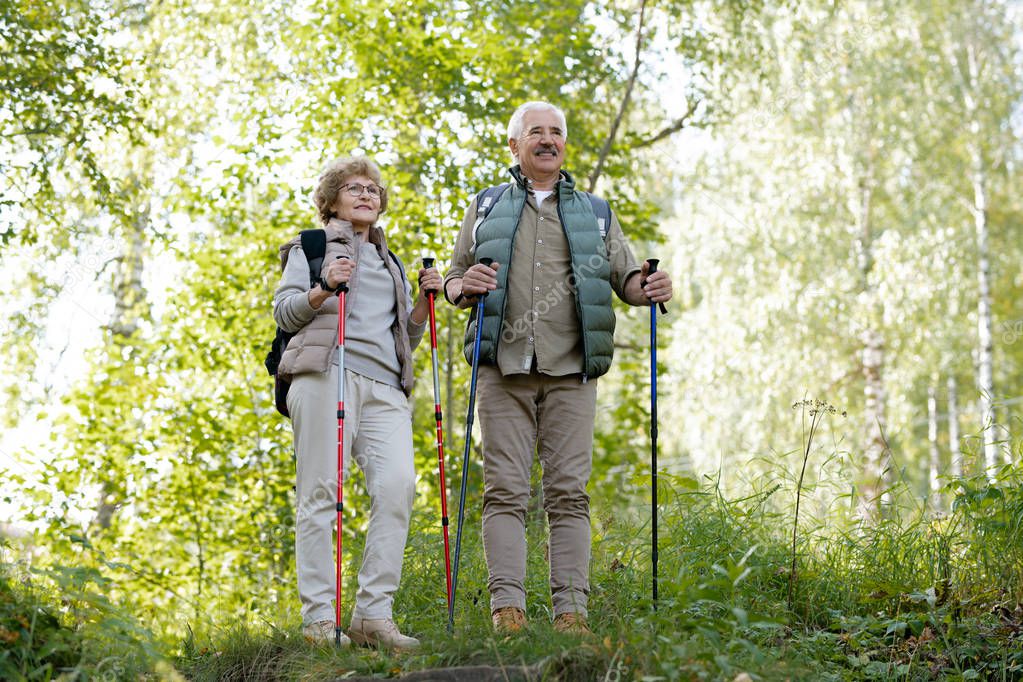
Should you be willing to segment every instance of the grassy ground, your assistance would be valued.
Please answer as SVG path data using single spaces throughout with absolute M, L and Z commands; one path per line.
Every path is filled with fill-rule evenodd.
M 563 636 L 551 631 L 543 526 L 530 523 L 528 593 L 530 628 L 524 635 L 499 639 L 489 627 L 484 564 L 474 523 L 465 540 L 455 633 L 446 632 L 443 573 L 434 529 L 424 527 L 412 534 L 403 584 L 394 609 L 403 628 L 423 641 L 420 653 L 395 655 L 362 649 L 342 651 L 308 645 L 299 635 L 296 621 L 189 638 L 174 651 L 156 649 L 151 637 L 113 604 L 103 603 L 101 578 L 96 575 L 64 577 L 72 584 L 92 585 L 71 595 L 81 613 L 46 606 L 46 597 L 4 576 L 0 606 L 0 676 L 4 679 L 46 679 L 62 672 L 81 678 L 185 677 L 200 680 L 334 679 L 354 676 L 394 677 L 410 671 L 469 665 L 528 666 L 536 679 L 565 680 L 787 679 L 834 680 L 1023 679 L 1023 485 L 1017 472 L 996 489 L 978 481 L 957 481 L 955 512 L 942 518 L 891 518 L 869 528 L 844 532 L 801 529 L 797 537 L 797 574 L 791 576 L 791 516 L 774 510 L 770 491 L 737 501 L 726 500 L 714 489 L 696 489 L 690 484 L 665 486 L 660 527 L 660 597 L 656 613 L 650 601 L 649 529 L 641 518 L 624 515 L 599 520 L 595 526 L 590 621 L 596 636 L 587 640 Z
M 744 672 L 752 679 L 1023 679 L 1023 609 L 1019 606 L 1023 549 L 1023 498 L 1019 488 L 963 490 L 956 518 L 929 522 L 889 520 L 869 530 L 826 539 L 803 538 L 791 607 L 788 603 L 791 551 L 781 518 L 770 512 L 764 495 L 730 503 L 711 491 L 673 491 L 661 521 L 660 597 L 657 612 L 651 608 L 648 529 L 629 522 L 604 520 L 595 539 L 590 621 L 597 636 L 587 641 L 558 635 L 551 630 L 542 533 L 531 533 L 528 594 L 531 628 L 525 636 L 495 638 L 488 625 L 484 567 L 478 551 L 470 551 L 454 637 L 444 629 L 443 574 L 434 563 L 413 561 L 397 606 L 405 628 L 423 640 L 423 653 L 393 656 L 362 650 L 341 652 L 304 646 L 293 630 L 276 633 L 268 639 L 241 632 L 198 651 L 193 647 L 180 661 L 182 670 L 199 679 L 322 679 L 350 674 L 393 676 L 410 670 L 482 664 L 533 665 L 543 679 L 741 679 Z M 435 547 L 413 543 L 411 556 L 433 556 Z

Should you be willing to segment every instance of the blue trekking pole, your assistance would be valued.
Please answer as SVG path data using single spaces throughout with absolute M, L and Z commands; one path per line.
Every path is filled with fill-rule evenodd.
M 474 412 L 484 307 L 487 293 L 485 292 L 479 296 L 476 311 L 476 326 L 472 357 L 470 390 L 466 421 L 465 439 L 461 480 L 454 560 L 454 565 L 451 586 L 451 598 L 449 602 L 449 611 L 448 628 L 449 632 L 453 630 L 454 608 L 460 558 L 460 550 L 464 517 L 466 490 Z M 489 258 L 481 258 L 480 263 L 489 267 L 493 261 Z
M 656 336 L 657 322 L 657 310 L 659 305 L 662 314 L 666 314 L 667 310 L 663 303 L 657 304 L 650 302 L 651 384 L 651 476 L 652 498 L 652 589 L 653 609 L 657 611 L 658 587 L 658 546 L 657 517 L 658 505 L 657 482 L 657 362 L 656 356 L 657 346 Z M 656 271 L 660 259 L 647 259 L 648 269 L 648 276 Z

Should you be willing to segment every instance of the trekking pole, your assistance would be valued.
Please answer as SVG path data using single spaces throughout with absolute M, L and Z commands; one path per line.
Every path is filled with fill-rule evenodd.
M 666 315 L 667 311 L 663 303 L 657 304 L 650 302 L 651 384 L 651 426 L 650 430 L 651 444 L 651 478 L 652 500 L 652 590 L 653 610 L 657 611 L 658 587 L 658 544 L 657 521 L 658 504 L 657 483 L 657 363 L 656 355 L 657 345 L 656 337 L 658 304 L 662 313 Z M 647 259 L 648 267 L 648 276 L 656 272 L 659 259 Z
M 483 292 L 479 297 L 476 310 L 476 326 L 472 357 L 470 392 L 467 412 L 465 438 L 456 535 L 456 542 L 451 594 L 449 605 L 448 630 L 453 631 L 454 603 L 457 587 L 462 531 L 463 526 L 466 488 L 471 441 L 480 349 L 484 307 L 487 293 Z M 489 267 L 493 261 L 489 258 L 481 258 L 480 263 Z
M 449 523 L 447 507 L 447 495 L 445 471 L 444 438 L 443 434 L 441 400 L 439 384 L 438 355 L 438 349 L 435 313 L 435 290 L 428 290 L 426 294 L 429 305 L 429 317 L 434 396 L 435 400 L 436 431 L 441 511 L 442 515 L 441 520 L 443 530 L 447 604 L 450 615 L 452 600 L 452 582 L 449 537 Z M 422 258 L 423 267 L 427 269 L 432 268 L 434 264 L 434 258 Z
M 335 641 L 336 646 L 340 647 L 342 630 L 341 622 L 342 584 L 342 524 L 344 464 L 343 459 L 345 366 L 344 361 L 345 314 L 346 294 L 348 290 L 347 282 L 340 282 L 338 288 L 338 388 L 337 419 L 338 423 L 337 436 L 337 502 L 336 506 L 337 522 L 336 561 Z

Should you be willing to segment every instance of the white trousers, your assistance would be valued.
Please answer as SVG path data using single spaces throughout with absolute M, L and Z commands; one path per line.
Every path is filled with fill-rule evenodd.
M 363 561 L 358 576 L 358 588 L 353 616 L 369 619 L 392 618 L 393 596 L 400 582 L 403 559 L 415 489 L 411 412 L 407 396 L 399 389 L 346 370 L 344 437 L 344 468 L 347 473 L 353 455 L 364 474 L 371 501 Z M 337 367 L 333 365 L 327 373 L 302 374 L 293 379 L 287 399 L 293 425 L 297 467 L 296 552 L 298 583 L 302 617 L 305 624 L 334 619 L 335 575 L 333 528 L 336 520 L 337 470 Z

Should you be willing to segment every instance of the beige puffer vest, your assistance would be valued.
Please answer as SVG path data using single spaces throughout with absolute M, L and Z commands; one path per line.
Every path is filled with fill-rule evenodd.
M 337 349 L 337 327 L 338 297 L 334 296 L 327 299 L 318 310 L 314 318 L 294 335 L 282 355 L 278 373 L 288 379 L 297 374 L 327 371 Z M 369 230 L 369 242 L 374 245 L 392 277 L 397 302 L 395 319 L 391 327 L 397 356 L 401 367 L 401 384 L 406 395 L 411 395 L 414 382 L 412 354 L 407 331 L 409 303 L 402 274 L 398 266 L 389 255 L 383 230 L 374 224 Z M 356 236 L 349 222 L 333 218 L 325 227 L 327 242 L 321 278 L 329 263 L 342 256 L 358 261 Z M 346 310 L 350 311 L 359 302 L 357 270 L 349 285 L 349 290 L 346 296 Z M 280 256 L 283 270 L 293 247 L 302 243 L 299 236 L 280 246 Z

